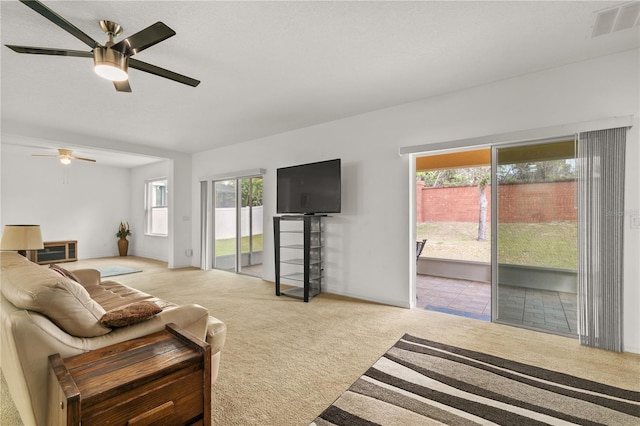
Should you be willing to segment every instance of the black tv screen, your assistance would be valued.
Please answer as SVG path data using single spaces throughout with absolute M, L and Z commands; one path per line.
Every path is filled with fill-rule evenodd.
M 332 213 L 339 213 L 341 209 L 341 159 L 335 159 L 319 162 L 299 165 L 277 169 L 277 213 L 309 214 Z

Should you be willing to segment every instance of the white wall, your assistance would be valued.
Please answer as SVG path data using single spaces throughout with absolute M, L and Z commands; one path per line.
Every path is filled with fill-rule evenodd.
M 122 142 L 93 139 L 86 145 L 96 148 L 157 158 L 162 162 L 138 168 L 109 167 L 94 163 L 73 162 L 67 170 L 68 183 L 63 185 L 60 163 L 53 159 L 32 158 L 33 148 L 11 145 L 13 138 L 16 143 L 37 146 L 40 139 L 50 142 L 47 135 L 27 127 L 18 136 L 2 133 L 2 166 L 2 184 L 0 211 L 0 223 L 5 224 L 14 221 L 22 223 L 29 218 L 38 219 L 46 214 L 45 222 L 55 224 L 64 223 L 65 227 L 47 226 L 50 230 L 43 230 L 43 238 L 48 241 L 64 238 L 52 235 L 67 235 L 74 229 L 74 235 L 82 235 L 82 239 L 74 237 L 63 237 L 78 240 L 80 258 L 110 257 L 118 255 L 116 243 L 111 244 L 121 220 L 130 222 L 133 234 L 130 239 L 129 254 L 147 257 L 167 262 L 170 268 L 190 266 L 192 257 L 187 254 L 191 247 L 191 155 Z M 167 176 L 173 193 L 169 208 L 169 237 L 158 244 L 157 237 L 144 237 L 144 180 L 159 176 Z M 79 146 L 78 135 L 69 134 L 68 139 Z M 48 205 L 48 210 L 32 209 L 31 205 Z
M 138 231 L 132 240 L 136 255 L 167 262 L 169 268 L 174 268 L 190 266 L 192 249 L 191 234 L 191 155 L 172 152 L 168 154 L 171 158 L 153 164 L 132 169 L 131 174 L 131 195 L 132 219 Z M 164 237 L 144 235 L 144 186 L 146 180 L 153 179 L 160 177 L 167 177 L 169 194 L 169 237 Z
M 192 244 L 199 244 L 200 237 L 192 241 L 192 213 L 192 195 L 191 190 L 192 182 L 199 186 L 197 182 L 192 180 L 192 155 L 172 153 L 171 157 L 171 170 L 169 177 L 170 196 L 169 205 L 169 245 L 170 249 L 168 263 L 169 268 L 191 266 L 194 249 Z M 199 211 L 197 206 L 195 212 Z
M 96 163 L 74 162 L 70 165 L 63 167 L 56 158 L 38 158 L 30 156 L 32 149 L 7 145 L 11 136 L 3 136 L 2 152 L 1 185 L 2 207 L 0 220 L 3 227 L 7 224 L 40 224 L 44 241 L 78 240 L 78 255 L 80 259 L 114 256 L 118 255 L 116 234 L 120 220 L 129 220 L 131 208 L 131 200 L 129 196 L 130 174 L 128 169 L 106 167 Z
M 325 291 L 401 306 L 410 306 L 410 270 L 415 236 L 411 233 L 409 194 L 409 158 L 398 156 L 398 149 L 404 146 L 419 145 L 606 118 L 614 116 L 640 115 L 639 54 L 637 50 L 523 76 L 420 101 L 194 155 L 192 181 L 193 241 L 199 241 L 199 190 L 198 177 L 254 168 L 265 168 L 268 173 L 264 177 L 264 279 L 274 280 L 272 218 L 275 213 L 275 170 L 279 167 L 340 157 L 343 163 L 343 212 L 327 219 Z M 630 228 L 628 217 L 625 229 L 625 310 L 624 329 L 626 350 L 640 353 L 640 289 L 640 267 L 635 257 L 640 250 L 640 230 Z M 640 155 L 638 126 L 631 130 L 627 143 L 627 211 L 640 209 L 638 162 Z M 196 267 L 199 255 L 195 252 L 193 262 Z
M 133 252 L 138 256 L 163 261 L 167 261 L 169 253 L 169 244 L 168 237 L 145 235 L 145 216 L 144 212 L 145 206 L 145 184 L 147 180 L 159 178 L 168 178 L 170 174 L 171 164 L 171 160 L 164 160 L 149 165 L 131 169 L 130 189 L 131 215 L 130 224 L 132 228 L 132 235 L 130 238 L 130 249 L 133 245 Z M 169 196 L 172 196 L 171 186 L 169 188 Z

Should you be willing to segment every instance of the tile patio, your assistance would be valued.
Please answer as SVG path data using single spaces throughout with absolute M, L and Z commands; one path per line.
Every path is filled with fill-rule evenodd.
M 575 294 L 509 286 L 500 286 L 498 306 L 501 321 L 533 327 L 558 333 L 577 335 L 577 298 Z M 491 284 L 483 282 L 462 280 L 418 274 L 416 280 L 417 308 L 437 311 L 491 322 Z

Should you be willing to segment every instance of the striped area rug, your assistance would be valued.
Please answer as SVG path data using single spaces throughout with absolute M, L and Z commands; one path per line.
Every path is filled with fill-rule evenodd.
M 342 395 L 310 424 L 316 426 L 341 425 L 357 426 L 362 425 L 539 425 L 640 425 L 640 393 L 611 386 L 485 354 L 417 338 L 406 334 Z

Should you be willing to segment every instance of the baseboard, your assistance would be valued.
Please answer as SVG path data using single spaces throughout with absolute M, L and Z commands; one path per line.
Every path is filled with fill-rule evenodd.
M 379 298 L 373 298 L 347 292 L 340 291 L 332 288 L 323 289 L 323 293 L 328 293 L 337 295 L 361 300 L 371 302 L 408 309 L 411 307 L 408 301 L 400 301 L 391 299 Z

